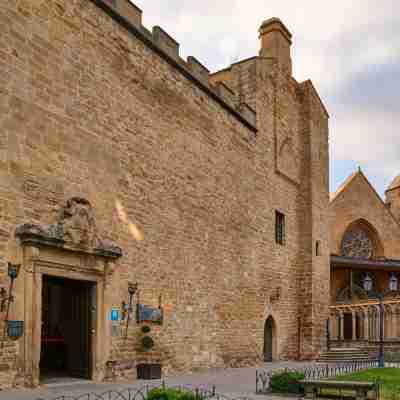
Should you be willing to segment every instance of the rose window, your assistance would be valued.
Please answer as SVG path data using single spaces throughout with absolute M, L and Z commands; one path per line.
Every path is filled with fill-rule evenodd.
M 359 229 L 357 230 L 353 230 L 346 233 L 343 238 L 341 247 L 342 255 L 355 258 L 368 259 L 372 257 L 374 248 L 372 240 L 369 236 L 364 230 Z

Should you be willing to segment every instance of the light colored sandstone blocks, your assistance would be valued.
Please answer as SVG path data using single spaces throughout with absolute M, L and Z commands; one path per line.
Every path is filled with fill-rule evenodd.
M 41 275 L 56 273 L 81 279 L 90 271 L 104 315 L 99 311 L 92 379 L 134 379 L 138 362 L 162 362 L 164 373 L 177 373 L 215 367 L 257 364 L 263 356 L 264 323 L 271 314 L 275 322 L 274 357 L 281 359 L 314 358 L 323 347 L 329 297 L 328 182 L 328 115 L 310 81 L 299 83 L 291 77 L 290 38 L 282 23 L 275 19 L 263 24 L 261 55 L 234 65 L 209 77 L 207 69 L 192 57 L 186 62 L 179 57 L 178 44 L 158 27 L 151 33 L 140 24 L 141 13 L 122 2 L 48 0 L 3 3 L 0 7 L 1 36 L 0 81 L 0 258 L 2 286 L 7 286 L 6 261 L 13 260 L 23 265 L 12 310 L 14 319 L 23 319 L 34 330 L 15 343 L 7 341 L 4 350 L 0 350 L 0 378 L 3 386 L 38 384 L 38 354 L 29 352 L 31 344 L 38 345 L 40 298 L 37 294 L 34 306 L 29 295 L 40 289 Z M 44 248 L 24 245 L 13 235 L 20 224 L 54 224 L 60 211 L 70 198 L 85 198 L 93 209 L 99 237 L 119 245 L 124 254 L 109 266 L 100 253 L 86 247 Z M 140 328 L 133 319 L 126 339 L 112 335 L 107 313 L 127 299 L 128 282 L 138 282 L 140 302 L 157 308 L 161 297 L 165 323 L 153 328 L 155 347 L 146 353 L 137 346 Z M 286 246 L 275 244 L 275 209 L 286 215 Z M 282 44 L 279 49 L 272 48 L 271 35 Z M 318 257 L 314 251 L 317 240 L 322 251 Z M 115 19 L 115 11 L 122 13 L 125 20 Z M 34 314 L 26 312 L 33 305 Z

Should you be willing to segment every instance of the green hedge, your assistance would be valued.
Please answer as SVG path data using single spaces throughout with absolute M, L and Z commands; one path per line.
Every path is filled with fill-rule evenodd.
M 304 373 L 300 372 L 281 372 L 283 373 L 276 374 L 271 377 L 270 385 L 272 392 L 283 393 L 301 393 L 303 389 L 301 384 L 298 382 L 305 377 Z
M 145 400 L 198 400 L 195 393 L 190 392 L 176 389 L 166 388 L 158 388 L 150 391 Z

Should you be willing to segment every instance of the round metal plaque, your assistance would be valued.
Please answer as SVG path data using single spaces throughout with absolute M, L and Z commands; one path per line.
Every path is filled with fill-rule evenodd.
M 149 349 L 153 348 L 154 347 L 154 343 L 153 339 L 150 336 L 146 336 L 142 338 L 142 344 L 144 348 Z

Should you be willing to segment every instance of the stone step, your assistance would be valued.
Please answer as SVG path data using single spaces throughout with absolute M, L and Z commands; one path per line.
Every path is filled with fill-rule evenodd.
M 357 356 L 359 355 L 364 356 L 362 355 L 367 355 L 370 353 L 368 352 L 360 352 L 344 353 L 346 352 L 341 353 L 337 352 L 338 353 L 323 353 L 324 355 L 327 354 L 333 357 L 350 356 L 357 355 Z
M 327 356 L 320 356 L 319 360 L 328 360 L 335 361 L 348 360 L 366 360 L 370 358 L 366 356 L 362 356 L 356 357 L 358 356 L 346 357 L 334 358 Z
M 346 354 L 346 355 L 359 354 L 368 354 L 368 350 L 365 350 L 361 351 L 343 351 L 327 352 L 323 354 L 329 354 L 333 356 L 340 356 Z
M 329 351 L 322 353 L 319 358 L 319 361 L 330 362 L 338 362 L 347 361 L 345 362 L 354 361 L 361 361 L 370 359 L 369 353 L 367 349 L 355 348 L 334 348 Z

